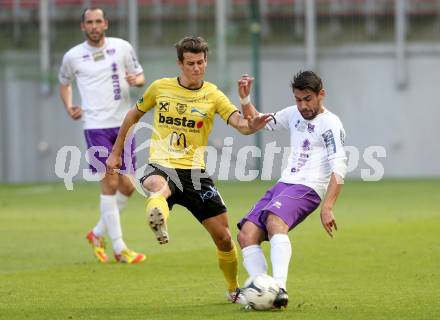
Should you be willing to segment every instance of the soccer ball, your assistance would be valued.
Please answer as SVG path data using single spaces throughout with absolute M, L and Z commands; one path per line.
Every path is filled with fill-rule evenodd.
M 279 292 L 280 288 L 275 279 L 270 276 L 266 274 L 261 274 L 250 278 L 246 281 L 243 289 L 245 297 L 249 306 L 255 310 L 268 310 L 272 308 L 274 300 Z

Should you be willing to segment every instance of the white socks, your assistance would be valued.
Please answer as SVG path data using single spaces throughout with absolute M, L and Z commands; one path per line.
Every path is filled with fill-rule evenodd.
M 250 276 L 254 276 L 263 273 L 267 273 L 267 265 L 265 257 L 263 253 L 260 245 L 251 245 L 242 249 L 243 263 L 244 266 L 249 275 Z
M 292 253 L 291 244 L 290 240 L 287 234 L 274 234 L 270 240 L 271 250 L 271 258 L 273 277 L 281 288 L 286 289 L 286 284 L 288 273 L 289 265 Z M 243 264 L 250 277 L 263 273 L 267 273 L 267 265 L 266 260 L 260 245 L 252 245 L 242 248 Z
M 101 237 L 105 235 L 106 233 L 106 227 L 105 222 L 104 222 L 102 213 L 101 212 L 100 218 L 97 224 L 93 229 L 93 232 L 96 236 Z
M 104 195 L 100 194 L 100 202 L 101 218 L 96 228 L 100 226 L 102 222 L 107 230 L 109 236 L 112 242 L 113 250 L 116 254 L 120 254 L 121 251 L 127 247 L 122 239 L 122 232 L 120 222 L 119 212 L 117 202 L 116 195 Z M 95 234 L 95 228 L 94 232 Z
M 290 240 L 287 234 L 274 234 L 270 240 L 271 250 L 271 258 L 273 273 L 273 277 L 277 282 L 281 288 L 286 289 L 286 284 L 288 273 L 289 264 L 291 257 L 292 253 L 291 244 Z
M 104 220 L 103 210 L 102 203 L 102 196 L 106 197 L 108 196 L 101 195 L 101 201 L 100 205 L 101 211 L 101 215 L 99 219 L 98 224 L 93 228 L 93 232 L 96 236 L 101 237 L 103 237 L 107 232 L 107 226 L 105 221 Z M 118 214 L 120 214 L 122 209 L 124 209 L 127 205 L 128 199 L 129 197 L 118 191 L 116 191 L 116 195 L 113 197 L 116 197 L 116 203 L 118 207 Z M 122 247 L 119 243 L 118 248 Z M 106 203 L 106 200 L 104 200 L 104 203 Z M 108 197 L 112 197 L 114 196 L 110 196 Z M 119 225 L 120 227 L 120 223 L 118 223 Z
M 116 199 L 118 208 L 120 213 L 121 213 L 122 209 L 124 209 L 126 207 L 129 197 L 125 195 L 119 191 L 117 191 L 116 194 Z

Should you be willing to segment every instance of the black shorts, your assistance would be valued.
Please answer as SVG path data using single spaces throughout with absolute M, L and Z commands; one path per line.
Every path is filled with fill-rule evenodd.
M 200 223 L 209 218 L 225 213 L 227 209 L 221 196 L 214 184 L 213 180 L 206 174 L 204 170 L 194 169 L 180 169 L 168 168 L 155 164 L 148 164 L 145 174 L 140 180 L 141 184 L 151 175 L 159 175 L 165 178 L 171 191 L 171 195 L 167 200 L 170 211 L 175 203 L 181 205 L 188 209 Z

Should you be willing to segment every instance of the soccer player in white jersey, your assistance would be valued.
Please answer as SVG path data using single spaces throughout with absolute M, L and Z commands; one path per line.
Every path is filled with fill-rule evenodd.
M 316 209 L 322 201 L 321 212 L 321 222 L 326 232 L 331 236 L 337 228 L 332 209 L 341 190 L 347 168 L 344 147 L 345 132 L 340 119 L 322 105 L 325 95 L 321 78 L 309 70 L 296 74 L 291 84 L 296 104 L 273 114 L 273 119 L 265 128 L 269 130 L 289 129 L 291 151 L 287 165 L 277 183 L 271 188 L 264 195 L 238 224 L 239 232 L 238 241 L 242 249 L 243 261 L 244 266 L 250 276 L 267 272 L 267 263 L 261 248 L 261 242 L 269 240 L 271 249 L 270 257 L 272 265 L 273 276 L 280 286 L 280 291 L 274 303 L 275 308 L 287 307 L 288 299 L 286 288 L 288 269 L 292 251 L 288 232 L 294 228 Z M 242 105 L 245 117 L 253 117 L 258 113 L 248 99 L 244 99 L 245 105 Z M 243 95 L 249 94 L 253 78 L 239 80 L 239 89 Z
M 106 175 L 105 162 L 110 153 L 117 136 L 121 124 L 130 107 L 129 86 L 143 86 L 145 82 L 142 68 L 131 45 L 126 41 L 118 38 L 106 37 L 105 32 L 108 28 L 108 21 L 103 10 L 99 8 L 89 8 L 83 11 L 80 27 L 85 36 L 86 41 L 72 48 L 64 55 L 62 64 L 59 72 L 60 94 L 68 115 L 74 120 L 82 119 L 84 123 L 84 133 L 87 144 L 91 172 L 105 174 L 101 182 L 100 209 L 100 219 L 96 226 L 88 233 L 86 238 L 92 246 L 95 255 L 100 262 L 107 262 L 108 258 L 105 252 L 104 235 L 108 234 L 111 240 L 114 254 L 116 261 L 126 263 L 137 263 L 145 260 L 145 255 L 128 249 L 122 237 L 119 212 L 125 206 L 129 196 L 133 193 L 134 188 L 128 177 L 121 174 L 115 175 Z M 134 150 L 135 146 L 134 141 L 126 148 L 124 160 L 126 161 L 121 168 L 121 172 L 133 173 L 135 163 Z M 75 78 L 81 98 L 81 106 L 74 105 L 72 97 L 72 83 Z

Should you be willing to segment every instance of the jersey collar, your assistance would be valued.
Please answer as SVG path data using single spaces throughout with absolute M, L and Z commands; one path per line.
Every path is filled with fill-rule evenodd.
M 181 78 L 177 77 L 177 81 L 180 87 L 181 86 L 182 88 L 186 88 L 185 89 L 194 91 L 198 90 L 202 88 L 204 84 L 204 81 L 202 81 L 202 83 L 200 87 L 196 88 L 190 88 L 185 86 L 181 84 L 180 79 Z
M 94 47 L 89 45 L 87 41 L 84 42 L 84 45 L 87 50 L 92 52 L 101 51 L 105 48 L 106 48 L 108 44 L 108 40 L 106 36 L 104 39 L 105 40 L 103 46 L 99 47 Z

